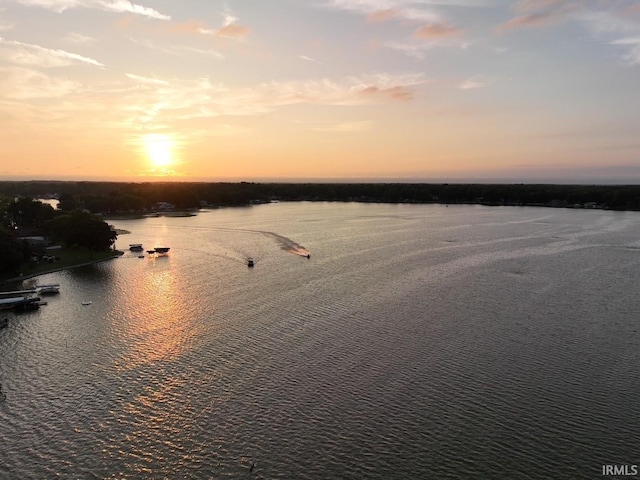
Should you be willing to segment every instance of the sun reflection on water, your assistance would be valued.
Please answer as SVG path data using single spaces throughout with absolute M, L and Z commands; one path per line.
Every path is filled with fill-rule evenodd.
M 190 310 L 189 299 L 184 289 L 180 287 L 183 282 L 177 269 L 172 269 L 170 256 L 152 256 L 146 258 L 147 264 L 143 266 L 149 270 L 146 274 L 138 276 L 138 283 L 132 286 L 126 293 L 124 304 L 130 311 L 126 323 L 121 326 L 122 330 L 118 340 L 126 345 L 125 351 L 116 361 L 116 369 L 127 370 L 155 362 L 172 360 L 188 349 L 189 340 L 193 333 L 188 319 Z

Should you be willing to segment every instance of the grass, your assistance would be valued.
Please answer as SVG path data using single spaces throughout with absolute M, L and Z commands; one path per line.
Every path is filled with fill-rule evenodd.
M 78 248 L 63 248 L 52 252 L 56 259 L 53 263 L 44 262 L 22 265 L 18 272 L 20 279 L 27 278 L 55 271 L 63 270 L 110 259 L 121 255 L 125 252 L 109 250 L 101 251 L 96 251 L 86 248 L 76 247 Z M 6 281 L 17 279 L 15 275 L 11 275 L 12 279 L 3 275 L 0 279 Z

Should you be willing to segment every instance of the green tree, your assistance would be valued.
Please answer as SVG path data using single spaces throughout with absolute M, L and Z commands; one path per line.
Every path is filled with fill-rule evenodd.
M 26 197 L 16 199 L 7 206 L 7 212 L 11 226 L 14 228 L 24 228 L 39 227 L 45 222 L 53 218 L 55 214 L 55 210 L 49 205 Z
M 82 210 L 77 209 L 67 214 L 61 215 L 46 223 L 46 230 L 50 236 L 70 247 L 77 246 L 87 247 L 96 250 L 103 250 L 111 248 L 117 237 L 117 233 L 105 222 L 99 218 L 89 213 Z
M 12 235 L 9 231 L 3 228 L 0 228 L 0 273 L 6 273 L 15 272 L 21 264 L 25 262 L 29 257 L 30 253 L 30 249 L 27 243 L 19 240 Z
M 63 193 L 59 198 L 58 209 L 66 212 L 70 212 L 79 207 L 79 205 L 77 201 L 73 195 L 69 193 Z

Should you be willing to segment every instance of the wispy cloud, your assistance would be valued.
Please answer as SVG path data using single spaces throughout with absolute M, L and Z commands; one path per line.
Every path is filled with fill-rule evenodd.
M 130 41 L 145 47 L 146 48 L 174 56 L 178 55 L 182 55 L 186 53 L 194 53 L 200 55 L 221 59 L 225 58 L 224 55 L 217 51 L 212 49 L 205 49 L 184 45 L 176 45 L 172 44 L 169 46 L 160 45 L 153 41 L 148 39 L 143 39 L 131 37 Z
M 629 8 L 621 10 L 594 10 L 582 13 L 577 17 L 587 29 L 594 37 L 614 46 L 625 50 L 622 56 L 623 60 L 627 65 L 632 66 L 640 64 L 640 46 L 637 41 L 640 37 L 640 19 L 635 15 L 630 13 Z
M 127 73 L 126 72 L 125 76 L 130 79 L 142 84 L 150 85 L 154 85 L 169 86 L 169 82 L 160 79 L 148 77 Z
M 396 8 L 386 8 L 388 9 L 372 11 L 371 13 L 368 13 L 366 17 L 368 22 L 384 22 L 397 17 L 401 16 L 401 11 Z
M 325 4 L 329 8 L 351 12 L 363 15 L 367 20 L 377 22 L 394 19 L 427 22 L 443 22 L 443 16 L 430 7 L 433 2 L 424 1 L 400 0 L 330 0 Z
M 502 32 L 520 28 L 538 27 L 563 22 L 567 15 L 583 7 L 585 5 L 578 2 L 562 0 L 525 0 L 516 4 L 512 9 L 518 14 L 506 22 L 498 26 L 496 30 Z
M 441 47 L 465 49 L 472 45 L 472 42 L 463 39 L 456 35 L 451 35 L 432 38 L 420 38 L 413 42 L 386 42 L 383 47 L 398 51 L 407 56 L 419 59 L 424 59 L 428 51 L 437 47 Z
M 97 9 L 105 11 L 123 13 L 129 13 L 148 17 L 161 20 L 170 20 L 171 16 L 163 14 L 154 9 L 137 4 L 132 3 L 127 0 L 15 0 L 20 4 L 27 6 L 33 6 L 45 8 L 60 13 L 70 9 L 82 7 L 85 8 Z
M 626 38 L 617 40 L 612 42 L 613 45 L 625 46 L 628 50 L 624 57 L 625 61 L 630 65 L 640 65 L 640 37 L 636 37 L 634 38 Z
M 349 133 L 356 132 L 363 132 L 371 130 L 373 123 L 372 121 L 355 121 L 353 122 L 344 122 L 332 125 L 321 126 L 312 128 L 316 131 L 327 132 Z
M 208 28 L 201 20 L 193 20 L 177 24 L 171 27 L 173 31 L 185 33 L 209 35 L 219 37 L 232 38 L 241 39 L 251 34 L 251 28 L 238 24 L 238 20 L 235 16 L 226 14 L 223 23 L 219 28 Z
M 413 37 L 419 39 L 434 39 L 446 37 L 458 36 L 462 34 L 462 30 L 450 24 L 440 23 L 436 23 L 434 24 L 426 24 L 416 29 L 413 33 Z
M 78 33 L 73 33 L 73 32 L 68 34 L 65 38 L 66 41 L 70 43 L 81 44 L 88 44 L 96 42 L 96 38 L 85 35 Z
M 10 62 L 16 64 L 43 67 L 54 67 L 65 66 L 79 62 L 101 67 L 105 67 L 103 64 L 94 59 L 60 49 L 51 49 L 36 45 L 5 39 L 0 36 L 0 55 Z
M 393 101 L 409 101 L 413 96 L 413 89 L 427 81 L 422 74 L 389 75 L 383 74 L 349 78 L 339 82 L 326 79 L 302 82 L 272 82 L 260 84 L 250 88 L 234 88 L 221 84 L 212 83 L 208 78 L 188 80 L 173 79 L 169 80 L 153 79 L 129 73 L 127 77 L 138 83 L 139 89 L 119 93 L 119 101 L 127 117 L 124 121 L 131 129 L 145 129 L 149 125 L 189 119 L 229 116 L 263 115 L 275 109 L 293 104 L 350 105 L 354 106 Z
M 317 60 L 305 55 L 300 55 L 299 58 L 308 62 L 319 64 L 321 64 L 322 63 Z
M 109 1 L 99 1 L 98 5 L 107 11 L 135 14 L 161 20 L 171 20 L 171 16 L 163 14 L 151 8 L 142 6 L 137 4 L 134 4 L 127 0 L 113 0 Z
M 594 35 L 621 34 L 627 34 L 640 31 L 640 24 L 636 18 L 619 15 L 611 11 L 597 10 L 592 10 L 581 14 L 578 18 Z
M 481 75 L 475 75 L 465 80 L 458 85 L 458 88 L 462 90 L 471 90 L 476 89 L 483 88 L 487 86 L 493 82 L 493 78 Z
M 4 92 L 0 98 L 22 100 L 42 98 L 59 98 L 81 90 L 81 84 L 75 81 L 69 79 L 50 76 L 32 69 L 17 67 L 10 67 L 8 68 L 0 68 L 0 91 Z
M 218 29 L 215 33 L 216 36 L 226 37 L 233 38 L 243 38 L 251 34 L 251 29 L 238 23 L 238 19 L 234 15 L 226 14 L 223 26 Z

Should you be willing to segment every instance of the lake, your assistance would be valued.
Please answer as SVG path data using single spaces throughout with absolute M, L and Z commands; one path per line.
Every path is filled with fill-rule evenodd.
M 257 206 L 204 211 L 193 217 L 164 217 L 115 221 L 113 226 L 132 232 L 118 238 L 117 247 L 127 252 L 118 259 L 25 281 L 22 287 L 59 282 L 62 289 L 35 313 L 5 313 L 10 326 L 0 331 L 0 381 L 4 400 L 0 402 L 0 478 L 7 479 L 238 479 L 445 479 L 449 478 L 514 479 L 590 479 L 602 477 L 603 465 L 640 465 L 640 214 L 632 212 L 504 207 L 338 203 L 277 203 Z M 128 244 L 172 248 L 166 257 L 128 252 Z M 246 267 L 247 256 L 256 260 L 253 268 Z

